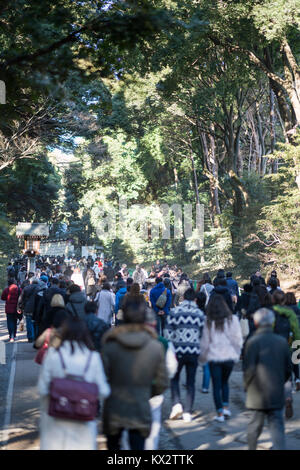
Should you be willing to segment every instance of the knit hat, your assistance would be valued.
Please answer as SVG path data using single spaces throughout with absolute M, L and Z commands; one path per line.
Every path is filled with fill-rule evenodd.
M 43 275 L 40 277 L 40 281 L 41 280 L 46 283 L 48 282 L 48 277 L 45 275 Z

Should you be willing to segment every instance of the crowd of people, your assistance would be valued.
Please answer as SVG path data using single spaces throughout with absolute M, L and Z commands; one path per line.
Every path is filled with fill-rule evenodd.
M 249 282 L 240 287 L 231 272 L 219 269 L 214 279 L 206 272 L 196 284 L 180 268 L 156 261 L 149 272 L 139 264 L 131 271 L 126 265 L 98 259 L 67 260 L 58 258 L 39 258 L 34 272 L 27 272 L 25 259 L 10 263 L 7 268 L 8 287 L 2 292 L 10 341 L 15 341 L 18 326 L 26 328 L 27 338 L 37 350 L 38 362 L 41 366 L 38 388 L 42 400 L 41 411 L 41 449 L 96 449 L 97 419 L 102 419 L 102 431 L 106 437 L 108 450 L 130 449 L 135 450 L 154 450 L 158 448 L 164 392 L 170 387 L 172 402 L 169 418 L 192 422 L 196 389 L 195 380 L 198 366 L 203 370 L 201 393 L 209 393 L 210 383 L 216 414 L 213 420 L 222 423 L 231 418 L 230 403 L 230 377 L 236 363 L 242 361 L 247 408 L 252 411 L 248 429 L 248 449 L 255 449 L 266 416 L 274 449 L 285 449 L 284 419 L 290 419 L 293 415 L 292 389 L 300 391 L 299 365 L 292 362 L 293 343 L 300 339 L 300 306 L 293 292 L 283 292 L 275 271 L 265 280 L 259 271 L 250 276 Z M 83 385 L 77 395 L 68 381 L 75 375 L 80 375 L 83 384 L 96 385 L 97 398 L 90 393 L 82 399 Z M 181 396 L 180 375 L 186 369 L 185 400 Z M 91 414 L 92 404 L 97 402 L 97 409 Z

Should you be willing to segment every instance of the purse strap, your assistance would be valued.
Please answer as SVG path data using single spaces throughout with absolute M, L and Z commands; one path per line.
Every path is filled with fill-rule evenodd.
M 92 356 L 92 351 L 90 351 L 89 358 L 88 356 L 87 362 L 84 369 L 82 377 L 84 377 L 90 365 L 91 360 Z M 60 349 L 58 349 L 58 351 L 60 358 L 62 366 L 63 369 L 66 374 L 66 367 L 65 362 L 64 360 Z

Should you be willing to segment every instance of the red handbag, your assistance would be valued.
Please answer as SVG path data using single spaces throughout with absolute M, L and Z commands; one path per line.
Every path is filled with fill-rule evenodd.
M 47 333 L 46 338 L 43 344 L 39 349 L 36 355 L 35 360 L 36 363 L 41 365 L 44 359 L 46 353 L 49 347 L 50 337 L 51 332 L 51 328 L 49 328 Z
M 88 369 L 91 360 L 92 352 L 90 354 L 82 376 L 66 375 L 66 367 L 60 350 L 58 350 L 65 375 L 65 378 L 53 378 L 50 384 L 50 396 L 48 414 L 53 417 L 57 418 L 74 420 L 79 421 L 89 421 L 94 420 L 98 412 L 99 395 L 98 384 L 87 382 L 84 380 L 84 376 Z

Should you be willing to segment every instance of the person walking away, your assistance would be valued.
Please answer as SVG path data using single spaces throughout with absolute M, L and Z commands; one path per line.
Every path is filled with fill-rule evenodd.
M 47 314 L 51 307 L 51 303 L 52 297 L 56 294 L 61 294 L 61 291 L 59 287 L 59 279 L 54 277 L 52 277 L 50 281 L 50 286 L 43 292 L 44 312 L 44 318 Z
M 173 283 L 167 275 L 163 278 L 163 283 L 166 289 L 167 288 L 171 293 L 171 303 L 170 308 L 174 308 L 175 306 L 175 295 L 176 289 Z
M 191 288 L 191 285 L 189 281 L 188 277 L 186 273 L 182 273 L 176 290 L 174 302 L 175 306 L 178 306 L 184 299 L 184 294 L 187 289 Z
M 38 279 L 34 277 L 30 277 L 30 284 L 24 288 L 19 298 L 18 305 L 18 311 L 23 313 L 25 315 L 27 335 L 28 342 L 31 343 L 35 340 L 35 330 L 33 318 L 34 313 L 35 309 L 36 293 L 40 288 Z
M 43 347 L 45 342 L 49 343 L 48 344 L 48 348 L 46 352 L 47 353 L 50 347 L 55 347 L 57 350 L 61 344 L 61 336 L 60 332 L 61 328 L 64 323 L 69 317 L 65 309 L 64 299 L 61 294 L 54 294 L 51 301 L 51 308 L 50 313 L 47 320 L 46 327 L 40 335 L 36 339 L 34 343 L 34 348 L 39 349 Z M 45 354 L 41 360 L 44 361 Z
M 119 271 L 115 276 L 112 288 L 113 288 L 113 292 L 115 293 L 122 287 L 124 282 L 125 282 L 122 277 L 122 275 Z
M 164 399 L 164 394 L 159 394 L 161 395 L 152 396 L 149 401 L 150 403 L 152 418 L 151 431 L 145 442 L 145 450 L 156 450 L 158 449 L 161 424 L 162 406 Z M 158 336 L 158 339 L 162 344 L 164 348 L 165 354 L 166 367 L 168 375 L 169 380 L 173 378 L 177 372 L 178 362 L 176 356 L 175 349 L 172 342 L 161 336 Z M 148 307 L 146 315 L 146 322 L 145 324 L 153 328 L 154 331 L 156 331 L 156 318 L 154 312 Z
M 164 336 L 164 331 L 165 327 L 166 319 L 169 314 L 172 300 L 172 295 L 169 289 L 166 288 L 161 278 L 156 278 L 156 286 L 150 290 L 150 302 L 153 309 L 156 314 L 157 326 L 157 331 L 160 336 Z
M 61 294 L 57 293 L 53 295 L 51 300 L 50 309 L 47 313 L 47 314 L 43 319 L 43 324 L 42 331 L 44 331 L 52 326 L 56 317 L 62 319 L 60 320 L 66 319 L 71 316 L 67 312 L 63 296 Z
M 127 292 L 127 289 L 126 284 L 123 280 L 120 286 L 120 287 L 115 296 L 115 305 L 114 309 L 115 315 L 115 323 L 118 324 L 123 321 L 123 316 L 122 305 L 123 299 Z
M 110 325 L 101 319 L 96 316 L 97 312 L 97 306 L 96 302 L 88 301 L 85 305 L 85 320 L 92 339 L 95 350 L 100 353 L 101 349 L 101 343 L 102 337 L 106 331 L 110 330 Z
M 17 280 L 18 282 L 19 287 L 21 287 L 26 278 L 27 272 L 26 267 L 24 266 L 22 266 L 18 274 Z
M 234 306 L 236 305 L 239 298 L 240 297 L 238 284 L 237 281 L 232 278 L 232 274 L 231 272 L 227 272 L 226 275 L 226 282 L 229 289 L 230 293 L 232 297 L 232 301 Z
M 209 392 L 210 379 L 210 375 L 209 364 L 207 363 L 202 366 L 203 377 L 202 375 L 202 385 L 201 392 L 205 394 Z M 206 312 L 207 298 L 205 293 L 200 290 L 200 292 L 196 292 L 196 303 L 198 307 L 204 314 L 206 317 Z
M 35 332 L 35 339 L 42 333 L 43 329 L 43 324 L 45 312 L 45 299 L 44 295 L 47 288 L 48 277 L 41 275 L 39 282 L 39 287 L 36 292 L 35 297 L 33 317 Z
M 103 284 L 102 291 L 98 292 L 94 300 L 97 306 L 97 310 L 96 314 L 98 318 L 105 322 L 107 325 L 111 326 L 115 304 L 115 293 L 111 292 L 111 288 L 110 283 L 106 282 Z
M 8 279 L 8 286 L 3 291 L 1 295 L 1 300 L 5 301 L 5 311 L 7 322 L 7 327 L 9 335 L 9 341 L 12 342 L 16 341 L 17 329 L 18 314 L 17 310 L 18 300 L 21 293 L 21 289 L 17 286 L 17 282 L 13 279 Z
M 98 352 L 93 350 L 93 344 L 90 337 L 87 326 L 84 320 L 76 319 L 69 319 L 63 323 L 61 330 L 61 345 L 58 349 L 50 347 L 43 362 L 38 382 L 38 389 L 41 399 L 40 434 L 40 450 L 96 450 L 97 446 L 97 423 L 96 419 L 89 421 L 78 421 L 53 417 L 48 414 L 49 404 L 50 387 L 52 379 L 57 378 L 63 378 L 66 374 L 74 376 L 83 375 L 85 381 L 97 384 L 99 393 L 99 400 L 107 397 L 110 393 L 110 389 L 105 375 L 101 358 Z
M 16 277 L 16 273 L 15 269 L 12 264 L 13 263 L 9 262 L 7 268 L 7 278 L 10 279 L 15 279 Z
M 246 342 L 243 361 L 244 385 L 247 394 L 246 403 L 246 408 L 250 410 L 252 415 L 251 419 L 248 425 L 248 446 L 249 450 L 256 450 L 258 439 L 263 429 L 265 418 L 267 418 L 274 450 L 285 450 L 285 443 L 283 411 L 285 403 L 285 383 L 289 380 L 291 373 L 291 359 L 288 345 L 284 338 L 274 333 L 273 326 L 275 319 L 274 313 L 271 310 L 263 308 L 254 313 L 254 322 L 257 329 L 250 339 Z
M 157 340 L 157 335 L 150 326 L 145 325 L 147 307 L 145 303 L 132 305 L 128 304 L 124 312 L 124 324 L 116 327 L 105 334 L 103 339 L 102 356 L 104 366 L 111 389 L 111 395 L 105 400 L 103 410 L 103 431 L 107 438 L 107 446 L 109 451 L 120 450 L 122 434 L 124 430 L 128 431 L 130 446 L 131 450 L 144 450 L 145 440 L 150 435 L 152 419 L 149 401 L 151 397 L 162 394 L 168 386 L 168 380 L 163 346 Z
M 298 325 L 300 326 L 300 309 L 297 305 L 297 303 L 295 295 L 293 292 L 288 292 L 285 294 L 285 298 L 284 305 L 285 305 L 290 308 L 294 311 L 297 317 L 298 321 Z M 293 362 L 292 367 L 295 380 L 295 388 L 297 392 L 300 391 L 300 383 L 299 368 L 299 364 L 294 364 Z
M 210 373 L 212 380 L 214 401 L 217 414 L 213 419 L 219 422 L 224 422 L 225 417 L 228 418 L 232 415 L 229 409 L 229 379 L 235 363 L 239 360 L 243 343 L 241 328 L 237 316 L 232 313 L 222 295 L 215 294 L 209 301 L 206 311 L 207 315 L 200 344 L 201 352 L 200 362 L 204 363 L 209 362 Z
M 78 318 L 78 317 L 84 320 L 85 316 L 85 312 L 84 307 L 87 300 L 85 294 L 81 290 L 79 285 L 73 284 L 75 285 L 71 285 L 68 289 L 69 295 L 68 303 L 67 301 L 66 308 L 67 312 L 70 316 L 74 318 Z
M 96 292 L 96 276 L 94 271 L 92 268 L 91 263 L 87 265 L 86 275 L 84 280 L 85 286 L 85 291 L 86 295 L 89 300 L 93 300 L 92 299 Z
M 175 350 L 178 363 L 177 371 L 174 377 L 171 381 L 172 408 L 169 419 L 177 419 L 182 416 L 184 421 L 189 422 L 192 420 L 191 415 L 194 401 L 195 391 L 195 381 L 196 373 L 200 351 L 200 342 L 204 321 L 204 313 L 200 310 L 195 302 L 196 294 L 194 289 L 190 288 L 184 294 L 184 300 L 180 305 L 173 309 L 168 317 L 165 332 L 166 339 L 172 342 Z M 180 397 L 180 389 L 179 384 L 181 371 L 185 367 L 186 371 L 187 385 L 187 395 L 185 403 L 183 407 Z
M 134 283 L 138 283 L 140 287 L 141 290 L 147 278 L 145 272 L 140 265 L 136 265 L 136 270 L 134 271 L 132 276 Z
M 222 295 L 227 304 L 229 308 L 233 313 L 234 309 L 234 308 L 231 294 L 227 285 L 227 282 L 225 278 L 219 278 L 217 277 L 214 281 L 214 289 L 211 291 L 210 296 L 210 300 L 212 299 L 214 295 Z
M 211 279 L 208 273 L 204 273 L 203 278 L 199 287 L 199 291 L 204 293 L 206 297 L 206 307 L 209 301 L 210 295 L 214 287 L 212 283 Z
M 129 291 L 130 292 L 127 292 L 123 298 L 122 303 L 122 307 L 123 313 L 129 304 L 135 304 L 146 303 L 146 301 L 144 296 L 141 292 L 139 283 L 133 283 Z
M 237 302 L 235 306 L 235 312 L 241 320 L 242 316 L 246 316 L 250 301 L 251 295 L 253 288 L 250 283 L 246 283 L 243 287 L 243 290 L 240 296 L 237 301 Z
M 273 310 L 275 314 L 274 332 L 278 334 L 284 338 L 287 342 L 290 347 L 295 340 L 300 340 L 300 330 L 298 320 L 294 310 L 290 308 L 285 305 L 285 294 L 282 290 L 277 290 L 272 294 L 273 306 Z M 292 382 L 291 379 L 285 384 L 286 396 L 286 406 L 285 413 L 287 419 L 292 418 L 293 414 Z M 292 356 L 293 349 L 289 349 Z

